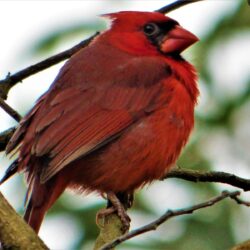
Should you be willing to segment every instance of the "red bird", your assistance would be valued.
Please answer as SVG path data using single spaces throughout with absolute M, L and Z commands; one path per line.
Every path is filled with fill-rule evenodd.
M 179 55 L 182 51 L 197 41 L 197 37 L 183 28 L 174 20 L 159 13 L 153 12 L 139 12 L 126 11 L 104 15 L 112 20 L 111 28 L 98 36 L 85 48 L 73 55 L 63 67 L 54 82 L 46 93 L 39 99 L 34 107 L 23 119 L 7 146 L 7 153 L 19 150 L 19 157 L 8 169 L 2 182 L 12 175 L 17 172 L 24 172 L 28 181 L 27 206 L 24 218 L 37 233 L 45 214 L 66 188 L 88 192 L 98 192 L 107 196 L 123 220 L 123 207 L 118 205 L 119 201 L 123 202 L 133 194 L 134 190 L 162 177 L 173 166 L 188 138 L 194 124 L 194 107 L 196 103 L 198 94 L 195 69 Z

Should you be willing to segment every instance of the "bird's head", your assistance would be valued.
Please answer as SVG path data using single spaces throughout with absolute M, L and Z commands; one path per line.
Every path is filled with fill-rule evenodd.
M 159 52 L 166 55 L 178 55 L 188 47 L 198 41 L 198 38 L 190 32 L 181 27 L 178 22 L 160 13 L 154 12 L 145 12 L 125 11 L 121 12 L 102 15 L 112 20 L 110 29 L 103 34 L 109 41 L 113 45 L 121 49 L 134 54 L 142 55 L 159 54 Z

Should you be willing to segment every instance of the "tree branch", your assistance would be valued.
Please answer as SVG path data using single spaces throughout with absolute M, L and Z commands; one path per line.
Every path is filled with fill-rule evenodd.
M 119 244 L 141 234 L 154 230 L 155 230 L 162 224 L 168 220 L 174 217 L 187 214 L 190 214 L 197 210 L 208 207 L 212 206 L 217 203 L 223 200 L 224 199 L 229 197 L 235 200 L 236 197 L 240 195 L 240 192 L 236 191 L 232 192 L 227 191 L 223 191 L 221 194 L 205 202 L 203 202 L 193 206 L 177 210 L 169 210 L 156 220 L 144 226 L 134 230 L 115 239 L 111 242 L 103 246 L 100 250 L 109 250 L 113 248 Z
M 186 169 L 174 169 L 165 175 L 162 179 L 171 178 L 178 178 L 194 182 L 212 182 L 228 184 L 235 187 L 242 189 L 245 191 L 250 191 L 250 179 L 245 179 L 232 174 L 223 172 L 211 171 L 209 172 Z
M 55 55 L 48 58 L 36 64 L 30 66 L 12 75 L 8 75 L 5 80 L 0 80 L 0 97 L 4 99 L 6 99 L 9 91 L 14 85 L 28 77 L 35 74 L 56 64 L 70 57 L 78 51 L 83 48 L 87 46 L 99 33 L 96 33 L 96 34 L 85 40 L 80 42 L 80 43 L 67 50 Z
M 231 250 L 249 250 L 250 248 L 250 240 L 247 241 L 242 243 L 232 248 Z
M 18 122 L 20 122 L 20 121 L 22 118 L 22 116 L 15 110 L 10 106 L 0 97 L 0 107 L 13 118 Z
M 176 1 L 172 3 L 157 10 L 155 11 L 158 12 L 165 14 L 175 10 L 185 5 L 200 1 L 204 1 L 202 0 L 179 0 L 177 1 Z
M 101 247 L 110 242 L 116 238 L 124 234 L 123 225 L 119 217 L 116 213 L 115 213 L 108 215 L 103 218 L 99 218 L 97 217 L 96 223 L 100 230 L 99 236 L 97 238 L 95 242 L 95 245 L 93 250 L 99 250 Z
M 249 207 L 250 207 L 250 202 L 246 201 L 243 200 L 236 196 L 232 198 L 236 201 L 237 204 L 242 205 Z
M 33 250 L 47 250 L 48 248 L 32 229 L 27 225 L 24 221 L 15 211 L 8 203 L 0 192 L 0 237 L 1 249 L 11 249 L 28 250 L 26 249 Z
M 11 128 L 0 133 L 0 152 L 5 150 L 6 147 L 8 143 L 16 128 L 14 127 Z

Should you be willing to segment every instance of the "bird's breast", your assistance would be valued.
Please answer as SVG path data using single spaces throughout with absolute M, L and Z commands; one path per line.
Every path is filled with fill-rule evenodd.
M 75 179 L 76 183 L 83 184 L 91 190 L 110 191 L 116 192 L 131 191 L 137 188 L 162 177 L 171 167 L 175 162 L 183 147 L 186 143 L 193 126 L 193 110 L 187 110 L 187 105 L 182 109 L 170 103 L 168 107 L 160 109 L 141 119 L 128 129 L 118 138 L 113 142 L 109 144 L 98 152 L 98 156 L 95 154 L 86 158 L 85 160 L 75 164 L 79 168 L 84 167 L 83 175 L 79 174 L 82 171 L 72 171 L 78 173 Z M 186 112 L 190 112 L 188 115 Z

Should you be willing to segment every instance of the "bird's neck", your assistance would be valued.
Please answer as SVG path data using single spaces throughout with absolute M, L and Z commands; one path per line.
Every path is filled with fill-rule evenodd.
M 170 67 L 172 71 L 175 75 L 177 79 L 179 79 L 186 88 L 189 93 L 194 104 L 198 103 L 197 102 L 197 99 L 199 95 L 199 91 L 197 87 L 197 74 L 195 68 L 189 63 L 182 58 L 170 57 L 165 57 L 165 60 Z

